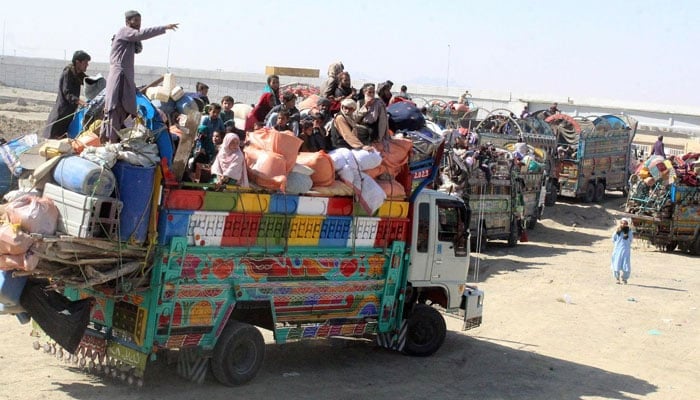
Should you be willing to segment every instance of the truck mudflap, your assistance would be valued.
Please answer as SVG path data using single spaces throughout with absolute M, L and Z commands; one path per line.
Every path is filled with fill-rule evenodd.
M 401 352 L 404 348 L 406 343 L 407 333 L 407 319 L 403 319 L 400 328 L 398 332 L 394 332 L 378 333 L 376 336 L 376 341 L 378 346 L 397 351 Z
M 464 331 L 475 328 L 481 325 L 482 321 L 483 307 L 484 292 L 473 286 L 466 286 L 462 296 L 462 303 L 460 306 L 460 312 L 464 311 L 464 321 L 462 329 Z

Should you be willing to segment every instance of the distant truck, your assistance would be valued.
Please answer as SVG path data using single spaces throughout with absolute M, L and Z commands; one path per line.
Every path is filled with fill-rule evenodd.
M 544 185 L 546 181 L 546 163 L 535 162 L 535 158 L 546 161 L 546 151 L 533 145 L 547 144 L 551 147 L 555 142 L 554 136 L 520 130 L 525 121 L 510 119 L 509 115 L 491 114 L 474 129 L 479 137 L 479 146 L 493 147 L 497 156 L 491 162 L 491 178 L 487 179 L 485 173 L 480 169 L 476 160 L 472 160 L 471 165 L 466 161 L 478 149 L 471 145 L 469 150 L 459 149 L 458 140 L 448 139 L 448 143 L 452 143 L 447 150 L 442 175 L 441 190 L 461 197 L 468 203 L 472 213 L 470 228 L 472 249 L 483 248 L 487 240 L 506 240 L 509 246 L 516 245 L 524 229 L 533 229 L 542 214 L 544 205 Z M 534 167 L 514 165 L 513 154 L 515 145 L 519 137 L 524 137 L 528 148 L 526 163 L 532 162 Z M 505 134 L 503 127 L 510 122 L 512 131 Z
M 556 201 L 556 195 L 581 199 L 586 203 L 603 201 L 607 190 L 620 190 L 626 197 L 628 189 L 628 180 L 630 175 L 631 145 L 636 132 L 637 122 L 626 116 L 605 115 L 595 118 L 573 118 L 564 114 L 557 113 L 546 118 L 557 135 L 558 145 L 555 157 L 555 166 L 550 177 L 547 205 L 552 204 Z
M 650 186 L 637 176 L 633 175 L 630 180 L 631 186 L 625 209 L 627 217 L 632 220 L 635 238 L 646 240 L 658 248 L 671 253 L 678 248 L 682 251 L 695 255 L 700 255 L 700 187 L 674 183 L 667 185 L 660 181 L 655 182 Z

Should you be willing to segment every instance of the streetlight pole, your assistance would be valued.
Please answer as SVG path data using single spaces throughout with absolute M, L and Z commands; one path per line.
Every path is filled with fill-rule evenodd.
M 449 43 L 447 46 L 447 65 L 446 84 L 446 89 L 448 93 L 449 91 L 449 83 L 450 63 L 450 59 L 451 47 Z

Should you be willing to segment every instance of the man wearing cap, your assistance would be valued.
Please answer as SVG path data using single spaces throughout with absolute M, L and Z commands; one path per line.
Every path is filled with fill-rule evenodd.
M 71 64 L 67 65 L 64 69 L 59 80 L 59 88 L 56 101 L 48 118 L 46 127 L 44 131 L 44 137 L 54 139 L 59 138 L 65 135 L 74 114 L 79 106 L 84 106 L 87 104 L 80 97 L 80 89 L 86 76 L 85 72 L 91 59 L 90 55 L 82 50 L 78 50 L 73 55 Z
M 105 104 L 106 120 L 102 127 L 101 138 L 103 142 L 108 141 L 114 143 L 119 141 L 118 131 L 122 129 L 124 120 L 130 115 L 137 116 L 136 99 L 136 88 L 134 74 L 134 56 L 142 51 L 142 41 L 163 34 L 168 30 L 177 30 L 179 23 L 162 26 L 141 29 L 141 16 L 137 11 L 131 10 L 125 13 L 125 25 L 113 36 L 110 54 L 110 71 L 106 88 Z

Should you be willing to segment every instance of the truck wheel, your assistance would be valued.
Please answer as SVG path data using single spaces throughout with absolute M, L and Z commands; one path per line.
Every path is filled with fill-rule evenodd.
M 404 352 L 409 355 L 422 357 L 429 356 L 436 352 L 444 342 L 446 335 L 446 324 L 444 319 L 440 313 L 435 309 L 425 304 L 416 304 L 407 320 L 407 330 L 406 343 L 404 348 Z
M 601 183 L 599 183 L 595 186 L 595 190 L 594 201 L 598 203 L 603 201 L 605 198 L 605 184 Z
M 519 238 L 520 232 L 518 222 L 517 220 L 513 220 L 512 222 L 511 220 L 510 231 L 507 243 L 508 247 L 514 247 L 517 243 Z
M 527 220 L 526 225 L 527 230 L 531 230 L 535 229 L 538 220 L 540 220 L 542 215 L 542 207 L 537 207 L 535 211 L 535 214 L 531 216 Z
M 592 183 L 588 183 L 585 194 L 583 198 L 583 202 L 586 203 L 590 203 L 594 201 L 595 197 L 595 185 Z
M 690 254 L 695 255 L 700 255 L 700 236 L 697 236 L 693 244 L 691 245 L 689 250 Z
M 545 197 L 544 202 L 545 206 L 550 207 L 554 206 L 556 204 L 557 196 L 557 190 L 558 190 L 556 185 L 550 182 L 548 182 L 546 188 Z
M 664 251 L 669 253 L 674 251 L 677 247 L 678 243 L 675 241 L 671 241 L 664 246 Z
M 261 332 L 252 325 L 232 320 L 227 324 L 216 343 L 211 363 L 212 373 L 219 382 L 227 386 L 237 386 L 245 383 L 254 378 L 261 367 L 265 351 L 265 344 Z

